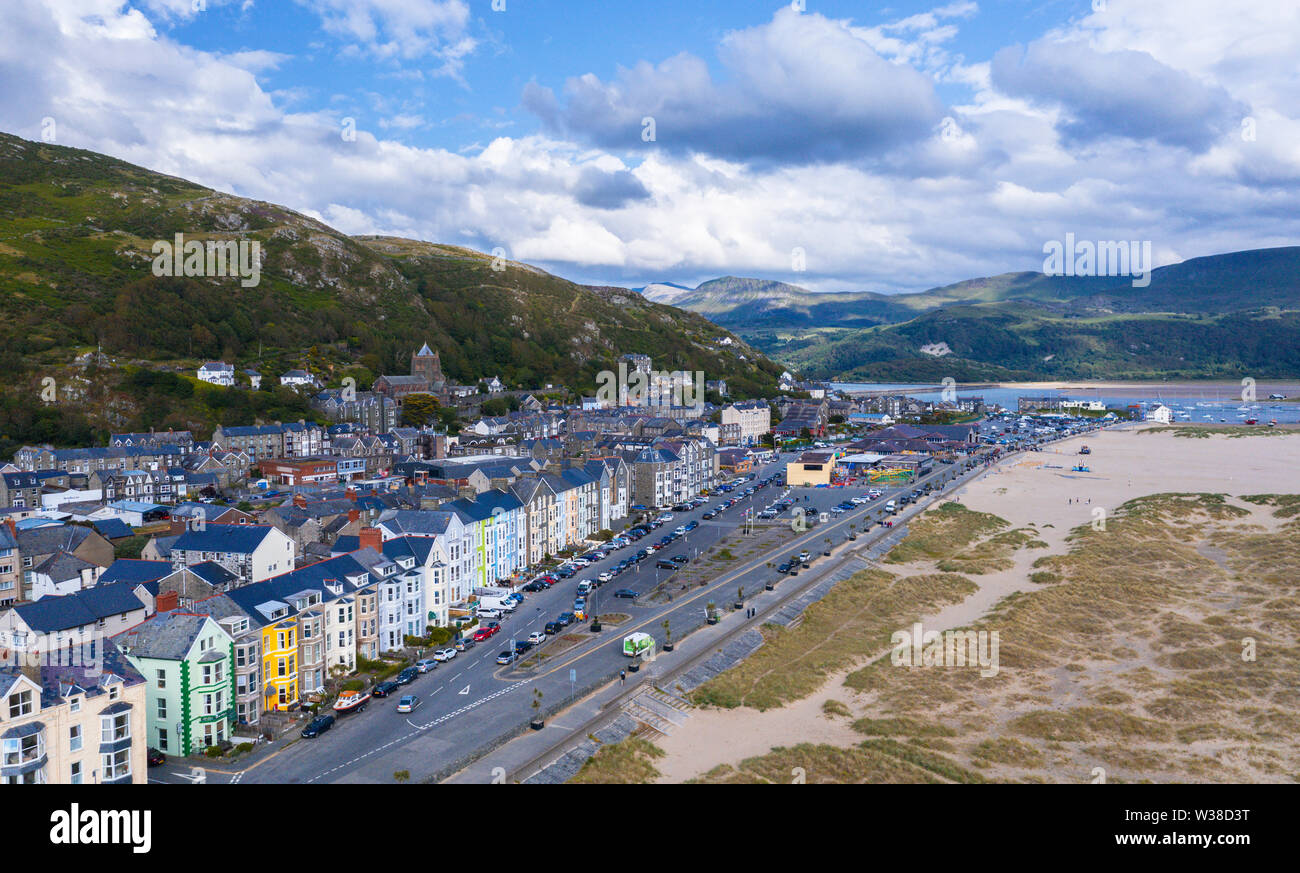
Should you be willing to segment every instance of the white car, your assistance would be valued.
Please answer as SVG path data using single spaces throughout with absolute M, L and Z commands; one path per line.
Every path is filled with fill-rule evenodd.
M 457 652 L 454 648 L 446 648 L 434 652 L 434 660 L 441 662 L 449 661 L 456 656 Z
M 537 631 L 530 634 L 528 641 L 529 642 L 535 645 L 540 644 L 546 641 L 547 637 L 545 633 L 540 631 Z
M 599 574 L 597 578 L 602 582 L 606 582 L 610 581 L 614 578 L 613 574 L 607 571 Z

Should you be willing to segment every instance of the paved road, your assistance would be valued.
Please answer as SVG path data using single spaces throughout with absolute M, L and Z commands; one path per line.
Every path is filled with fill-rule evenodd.
M 662 642 L 664 618 L 668 618 L 675 633 L 703 622 L 705 603 L 710 600 L 727 609 L 740 585 L 748 592 L 758 591 L 774 573 L 765 566 L 803 548 L 819 555 L 827 535 L 841 542 L 854 524 L 859 533 L 885 517 L 884 503 L 892 496 L 929 484 L 943 488 L 967 468 L 962 464 L 937 464 L 932 474 L 905 488 L 890 489 L 883 498 L 831 518 L 768 554 L 738 561 L 738 569 L 721 571 L 707 586 L 682 592 L 670 603 L 654 604 L 613 597 L 620 587 L 646 593 L 671 573 L 653 568 L 654 561 L 682 554 L 692 557 L 736 529 L 747 510 L 759 511 L 786 491 L 776 484 L 759 490 L 709 522 L 700 516 L 727 494 L 715 497 L 699 509 L 679 514 L 657 531 L 544 592 L 530 594 L 516 612 L 502 621 L 503 632 L 416 679 L 400 692 L 418 695 L 420 703 L 412 714 L 396 714 L 396 697 L 373 700 L 365 711 L 340 717 L 333 728 L 317 739 L 297 741 L 237 775 L 208 772 L 208 782 L 240 781 L 250 783 L 394 782 L 394 772 L 407 770 L 411 781 L 420 781 L 512 738 L 530 717 L 534 689 L 542 690 L 544 706 L 557 704 L 595 682 L 612 676 L 628 662 L 621 653 L 621 637 L 634 630 L 649 632 Z M 532 671 L 497 666 L 495 656 L 572 607 L 577 586 L 687 521 L 700 520 L 700 526 L 597 590 L 588 611 L 595 614 L 623 611 L 633 618 L 549 659 Z M 868 490 L 864 487 L 792 490 L 802 505 L 826 513 L 837 503 Z M 150 775 L 161 781 L 187 781 L 184 768 L 174 776 L 157 767 Z M 785 457 L 756 471 L 757 480 L 784 469 Z M 584 626 L 565 629 L 587 636 Z M 789 524 L 788 516 L 773 523 Z

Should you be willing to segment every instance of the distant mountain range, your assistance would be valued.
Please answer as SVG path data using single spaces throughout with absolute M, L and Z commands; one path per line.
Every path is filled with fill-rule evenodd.
M 1289 377 L 1300 375 L 1300 246 L 1205 256 L 1154 270 L 1148 287 L 1135 288 L 1131 277 L 1065 277 L 1023 272 L 970 280 L 918 293 L 817 293 L 798 286 L 762 279 L 723 277 L 689 289 L 663 283 L 641 289 L 647 298 L 697 312 L 732 330 L 782 362 L 810 377 L 873 380 L 983 379 Z

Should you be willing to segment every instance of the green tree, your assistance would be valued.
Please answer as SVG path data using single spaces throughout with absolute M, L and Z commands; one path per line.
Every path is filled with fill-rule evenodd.
M 402 402 L 402 423 L 409 426 L 424 426 L 437 416 L 440 416 L 443 411 L 436 397 L 430 394 L 419 393 L 407 395 Z

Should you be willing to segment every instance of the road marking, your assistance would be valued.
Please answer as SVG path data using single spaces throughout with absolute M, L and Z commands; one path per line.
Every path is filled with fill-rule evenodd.
M 457 693 L 460 695 L 469 695 L 470 686 L 471 685 L 467 684 L 464 689 Z

